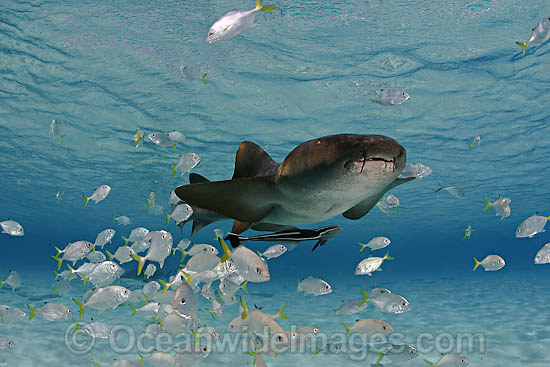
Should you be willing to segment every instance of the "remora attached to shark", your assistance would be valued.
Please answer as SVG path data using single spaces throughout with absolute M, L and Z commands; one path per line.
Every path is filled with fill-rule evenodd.
M 286 227 L 309 224 L 324 221 L 341 214 L 346 218 L 356 220 L 367 214 L 387 191 L 414 178 L 398 178 L 406 163 L 406 150 L 392 138 L 380 135 L 341 134 L 322 137 L 302 143 L 289 153 L 282 163 L 278 164 L 257 144 L 247 141 L 241 143 L 236 154 L 235 169 L 231 180 L 211 182 L 197 174 L 190 176 L 191 183 L 177 187 L 174 191 L 178 197 L 193 207 L 203 209 L 205 213 L 213 212 L 212 219 L 217 220 L 227 217 L 234 220 L 232 232 L 238 234 L 249 228 L 267 231 L 276 231 Z M 208 224 L 208 220 L 203 220 L 195 231 Z

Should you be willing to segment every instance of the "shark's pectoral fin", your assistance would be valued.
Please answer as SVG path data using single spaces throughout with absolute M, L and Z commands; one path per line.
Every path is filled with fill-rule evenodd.
M 250 228 L 253 224 L 254 223 L 248 222 L 243 222 L 236 220 L 233 223 L 232 229 L 231 232 L 236 234 L 240 234 Z
M 386 192 L 402 184 L 411 181 L 416 177 L 410 177 L 408 178 L 398 178 L 391 183 L 378 195 L 376 195 L 369 197 L 342 214 L 345 218 L 355 220 L 359 219 L 369 212 Z
M 213 211 L 226 217 L 240 221 L 253 223 L 260 220 L 270 213 L 272 209 L 280 199 L 280 195 L 274 183 L 274 176 L 262 177 L 244 178 L 224 181 L 195 183 L 177 187 L 175 190 L 177 196 L 191 206 L 196 206 L 200 208 Z

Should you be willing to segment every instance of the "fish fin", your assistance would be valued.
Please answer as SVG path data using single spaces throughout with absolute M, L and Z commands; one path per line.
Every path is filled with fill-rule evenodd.
M 357 244 L 361 247 L 360 252 L 362 252 L 365 248 L 366 246 L 367 248 L 367 244 L 359 243 Z
M 149 210 L 151 206 L 151 200 L 148 198 L 146 198 L 147 204 L 148 205 L 144 208 L 147 210 Z
M 56 292 L 55 286 L 51 285 L 50 287 L 51 287 L 54 297 L 55 295 L 55 290 Z
M 234 220 L 231 232 L 235 234 L 239 234 L 245 231 L 250 228 L 253 224 L 254 223 L 249 222 L 245 222 Z M 237 246 L 232 246 L 235 247 Z
M 112 261 L 113 259 L 113 254 L 111 253 L 107 250 L 105 250 L 106 255 L 107 254 L 109 261 Z
M 139 364 L 137 365 L 141 366 L 144 362 L 144 358 L 139 352 L 137 353 L 140 358 Z
M 82 194 L 83 198 L 84 196 L 85 202 L 84 206 L 87 206 L 88 204 L 88 200 L 89 202 L 90 197 L 86 196 L 87 195 Z
M 279 165 L 258 145 L 249 141 L 242 141 L 236 153 L 234 173 L 232 179 L 257 177 L 262 176 L 274 171 Z
M 138 262 L 138 266 L 137 275 L 140 275 L 146 260 L 145 258 L 135 254 L 131 254 L 130 256 L 135 260 Z
M 428 364 L 429 366 L 433 367 L 437 366 L 435 364 L 425 359 L 424 358 L 424 362 Z
M 473 270 L 474 272 L 477 268 L 481 263 L 482 262 L 479 262 L 475 257 L 473 258 L 475 262 L 475 266 L 474 266 Z
M 177 176 L 176 175 L 177 169 L 176 171 L 176 167 L 175 165 L 171 165 L 168 167 L 172 168 L 173 171 L 172 176 L 173 177 Z
M 286 304 L 283 304 L 281 308 L 277 314 L 276 313 L 275 318 L 280 318 L 284 320 L 288 320 L 289 319 L 287 315 L 284 314 L 284 311 L 286 307 Z
M 319 239 L 315 244 L 312 249 L 311 251 L 314 252 L 317 247 L 322 246 L 329 240 L 327 239 Z
M 176 151 L 178 142 L 174 142 L 172 143 L 173 145 L 173 150 Z
M 362 300 L 359 304 L 358 306 L 361 306 L 367 302 L 368 298 L 367 292 L 363 289 L 361 292 L 362 296 L 363 296 Z
M 128 238 L 127 238 L 123 236 L 121 236 L 124 242 L 124 246 L 128 246 L 128 242 L 129 242 Z
M 247 288 L 247 284 L 250 282 L 247 281 L 243 283 L 240 288 L 243 289 L 243 292 L 244 290 L 246 294 L 249 294 L 249 292 Z
M 35 309 L 29 304 L 27 304 L 28 309 L 32 312 L 31 313 L 29 316 L 29 321 L 33 319 L 36 315 L 36 309 Z
M 248 308 L 244 299 L 241 295 L 240 297 L 240 301 L 241 305 L 243 308 L 243 312 L 241 317 L 243 320 L 247 318 L 248 314 Z
M 255 9 L 253 10 L 258 11 L 272 11 L 276 10 L 276 8 L 272 6 L 265 6 L 261 4 L 261 0 L 257 0 L 257 4 Z
M 379 356 L 375 364 L 376 365 L 380 365 L 380 364 L 384 357 L 384 354 L 382 352 L 378 351 L 375 353 Z
M 139 130 L 136 130 L 136 134 L 137 138 L 135 142 L 134 143 L 134 147 L 138 147 L 137 146 L 141 140 L 142 138 L 140 133 Z
M 522 51 L 522 56 L 526 55 L 525 54 L 527 43 L 525 42 L 516 41 L 515 43 L 518 45 L 522 46 L 523 50 Z
M 386 192 L 397 186 L 415 179 L 415 177 L 410 177 L 406 178 L 398 178 L 387 186 L 380 195 L 371 196 L 365 199 L 353 207 L 344 212 L 343 215 L 345 218 L 355 220 L 359 219 L 368 213 L 376 204 L 379 201 L 381 196 Z
M 236 247 L 240 246 L 241 242 L 239 235 L 232 232 L 229 232 L 225 238 L 227 241 L 228 239 L 231 244 L 232 248 L 236 248 Z
M 224 181 L 197 183 L 180 186 L 175 189 L 177 196 L 189 205 L 212 211 L 238 221 L 252 223 L 257 222 L 269 214 L 280 198 L 280 194 L 277 189 L 274 182 L 275 176 L 266 176 L 262 177 L 242 178 Z
M 75 326 L 75 327 L 71 334 L 73 335 L 81 329 L 81 327 L 79 323 L 75 320 L 73 318 L 73 322 Z
M 219 238 L 218 239 L 218 240 L 221 246 L 224 251 L 224 255 L 221 258 L 220 262 L 226 262 L 229 258 L 231 256 L 231 252 L 228 247 L 226 243 L 223 239 Z
M 297 291 L 300 291 L 300 288 L 301 282 L 298 278 Z
M 166 217 L 166 225 L 169 225 L 170 219 L 170 215 L 166 212 L 167 211 L 163 209 L 163 211 Z
M 4 281 L 0 280 L 0 289 L 3 287 L 4 283 Z
M 483 210 L 484 212 L 488 210 L 492 205 L 492 204 L 485 196 L 484 199 L 486 203 L 486 205 Z
M 464 241 L 466 239 L 468 235 L 467 230 L 464 230 L 465 234 L 463 238 Z
M 210 182 L 208 179 L 201 175 L 196 173 L 190 173 L 189 176 L 189 182 L 192 184 L 197 183 Z
M 261 252 L 260 251 L 256 251 L 256 252 L 260 257 L 263 256 Z
M 134 306 L 130 304 L 127 305 L 133 310 L 133 311 L 130 317 L 131 318 L 133 318 L 137 312 L 138 311 L 137 307 Z
M 344 322 L 343 324 L 346 330 L 346 334 L 349 334 L 350 333 L 350 329 Z
M 384 257 L 385 260 L 395 260 L 395 258 L 390 256 L 389 257 L 389 252 L 387 252 Z
M 65 135 L 66 134 L 60 134 L 59 144 L 62 145 L 62 140 Z
M 63 262 L 63 259 L 59 258 L 57 254 L 56 256 L 51 256 L 52 260 L 53 258 L 57 263 L 57 270 L 60 270 L 62 262 Z
M 79 311 L 80 317 L 81 319 L 84 311 L 85 305 L 85 304 L 79 301 L 74 298 L 73 297 L 73 301 L 79 306 Z
M 208 308 L 203 309 L 208 312 L 211 316 L 213 319 L 214 320 L 216 320 L 214 313 Z
M 183 262 L 187 254 L 187 252 L 183 250 L 180 250 L 182 253 L 180 261 L 181 264 Z
M 472 143 L 467 142 L 466 144 L 467 144 L 469 148 L 468 147 L 468 151 L 471 151 L 472 147 Z
M 162 280 L 159 279 L 158 282 L 164 287 L 161 293 L 163 295 L 165 294 L 168 289 L 170 285 L 166 281 Z
M 77 273 L 82 277 L 83 282 L 83 286 L 84 284 L 85 286 L 88 280 L 89 276 L 88 274 L 81 273 Z

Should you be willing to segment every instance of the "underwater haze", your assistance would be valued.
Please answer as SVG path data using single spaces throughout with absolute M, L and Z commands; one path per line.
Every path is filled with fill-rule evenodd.
M 322 345 L 313 353 L 265 353 L 267 366 L 427 366 L 425 359 L 435 363 L 446 353 L 459 353 L 467 357 L 471 366 L 489 367 L 550 366 L 549 265 L 534 265 L 534 256 L 550 239 L 544 230 L 530 238 L 515 238 L 518 225 L 533 215 L 550 216 L 550 44 L 528 45 L 524 56 L 516 41 L 526 41 L 539 21 L 550 16 L 550 3 L 546 0 L 479 0 L 265 1 L 276 10 L 256 12 L 255 25 L 230 39 L 210 44 L 204 42 L 213 23 L 232 9 L 253 10 L 255 1 L 218 0 L 214 1 L 0 1 L 0 221 L 15 220 L 24 227 L 24 237 L 0 234 L 0 280 L 6 280 L 12 269 L 21 275 L 21 286 L 13 292 L 7 283 L 0 288 L 0 304 L 25 310 L 25 320 L 0 323 L 0 366 L 110 366 L 116 360 L 140 361 L 139 351 L 145 358 L 144 366 L 169 366 L 146 359 L 153 351 L 141 351 L 136 347 L 122 352 L 103 339 L 95 339 L 91 350 L 79 354 L 71 344 L 73 320 L 80 320 L 77 301 L 93 286 L 73 277 L 67 295 L 53 295 L 50 286 L 56 284 L 56 249 L 81 239 L 93 243 L 99 231 L 112 227 L 117 233 L 106 249 L 114 253 L 134 227 L 170 231 L 174 247 L 181 239 L 210 244 L 223 252 L 212 230 L 231 231 L 232 220 L 216 222 L 191 235 L 191 222 L 180 228 L 161 212 L 145 208 L 151 191 L 157 194 L 157 203 L 171 213 L 169 200 L 172 189 L 189 183 L 189 173 L 173 175 L 172 167 L 183 153 L 196 153 L 202 161 L 190 171 L 214 181 L 232 178 L 236 152 L 242 140 L 257 143 L 277 162 L 282 162 L 289 152 L 303 142 L 333 134 L 377 134 L 393 138 L 406 149 L 407 162 L 427 165 L 433 173 L 390 190 L 401 203 L 386 214 L 377 207 L 356 221 L 339 216 L 299 228 L 340 225 L 343 231 L 312 252 L 313 241 L 305 241 L 280 257 L 268 260 L 271 281 L 247 284 L 249 294 L 239 289 L 236 303 L 224 305 L 223 314 L 213 319 L 205 309 L 212 304 L 198 293 L 200 326 L 212 326 L 225 335 L 229 322 L 239 315 L 239 295 L 252 308 L 275 314 L 284 303 L 289 320 L 278 320 L 283 329 L 315 325 L 325 333 L 342 333 L 358 319 L 369 318 L 385 321 L 405 336 L 403 342 L 418 349 L 418 357 L 405 361 L 373 353 L 360 361 Z M 387 288 L 409 300 L 411 310 L 400 315 L 378 311 L 372 303 L 360 314 L 341 316 L 332 311 L 345 299 L 361 299 L 361 289 Z M 123 304 L 102 313 L 86 308 L 82 322 L 99 321 L 111 326 L 128 325 L 139 335 L 152 321 L 144 312 L 130 318 L 133 309 Z M 194 356 L 177 366 L 252 366 L 254 357 L 246 353 L 215 349 L 206 358 Z M 372 276 L 354 274 L 356 265 L 370 253 L 357 246 L 379 235 L 392 239 L 389 247 L 372 252 L 372 256 L 392 255 Z M 186 139 L 174 148 L 146 142 L 134 146 L 135 132 L 182 132 Z M 30 303 L 36 310 L 46 302 L 63 304 L 72 310 L 72 316 L 57 322 L 44 321 L 40 315 L 28 321 Z M 297 282 L 310 276 L 322 279 L 332 285 L 332 293 L 317 297 L 296 292 Z M 137 294 L 147 280 L 137 274 L 137 261 L 125 262 L 120 284 Z M 411 98 L 391 107 L 374 102 L 382 89 L 403 88 Z M 493 254 L 501 256 L 507 264 L 499 271 L 472 270 L 477 260 Z M 150 280 L 168 280 L 180 269 L 179 252 L 165 263 Z M 500 198 L 511 198 L 511 215 L 501 220 L 483 198 L 492 202 Z M 104 183 L 113 188 L 104 201 L 85 203 L 85 198 Z M 454 342 L 460 333 L 472 333 L 480 340 L 466 349 Z M 420 346 L 419 334 L 433 335 L 434 348 Z M 249 249 L 263 251 L 273 243 L 247 242 Z M 451 340 L 449 348 L 434 345 L 443 332 Z M 131 225 L 119 225 L 113 218 L 123 215 L 131 218 Z M 14 348 L 2 350 L 2 337 L 14 342 Z M 49 134 L 52 119 L 63 136 Z M 449 194 L 448 187 L 464 192 L 461 198 Z M 469 224 L 473 230 L 469 239 L 464 232 Z M 243 235 L 263 234 L 249 229 Z

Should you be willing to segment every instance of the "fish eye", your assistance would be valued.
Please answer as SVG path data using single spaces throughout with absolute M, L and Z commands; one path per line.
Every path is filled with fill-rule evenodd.
M 320 332 L 319 331 L 319 329 L 317 328 L 315 328 L 313 329 L 314 333 Z
M 207 348 L 205 347 L 202 348 L 203 352 L 207 352 Z
M 406 306 L 406 304 L 407 303 L 403 302 L 403 306 Z
M 331 287 L 328 285 L 326 285 L 325 288 L 328 289 Z
M 277 337 L 278 341 L 282 341 L 282 336 L 278 335 L 280 336 Z
M 180 300 L 181 304 L 186 304 L 187 302 L 185 298 L 181 298 L 181 302 Z
M 386 330 L 386 326 L 383 326 L 383 329 Z
M 258 268 L 257 266 L 256 271 L 257 274 L 261 274 L 262 272 L 262 270 L 259 266 Z

